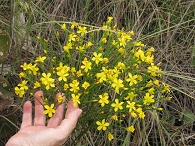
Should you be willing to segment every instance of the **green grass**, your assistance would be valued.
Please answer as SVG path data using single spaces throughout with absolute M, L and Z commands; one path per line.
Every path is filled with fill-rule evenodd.
M 99 133 L 93 128 L 89 129 L 84 127 L 96 127 L 89 122 L 84 124 L 80 123 L 73 134 L 67 141 L 67 145 L 84 145 L 95 146 L 104 145 L 109 146 L 114 145 L 129 146 L 145 146 L 149 145 L 176 146 L 194 145 L 195 138 L 194 134 L 195 128 L 194 121 L 195 109 L 195 99 L 194 84 L 195 80 L 194 57 L 195 46 L 194 42 L 195 34 L 195 2 L 190 0 L 183 1 L 175 0 L 147 0 L 149 1 L 133 0 L 68 0 L 64 1 L 58 0 L 47 0 L 35 2 L 30 0 L 25 2 L 18 0 L 9 2 L 0 0 L 0 28 L 7 31 L 10 35 L 12 42 L 9 59 L 1 66 L 0 73 L 6 77 L 13 87 L 18 82 L 16 74 L 19 70 L 19 67 L 22 62 L 30 60 L 40 51 L 38 43 L 35 41 L 38 34 L 44 37 L 55 44 L 54 40 L 55 36 L 50 35 L 60 29 L 58 23 L 76 21 L 83 24 L 99 26 L 106 20 L 108 16 L 113 16 L 119 28 L 123 28 L 126 30 L 134 30 L 136 38 L 151 46 L 153 46 L 156 50 L 155 54 L 158 62 L 160 62 L 164 72 L 163 80 L 172 86 L 171 95 L 173 97 L 171 101 L 162 105 L 164 109 L 162 112 L 151 112 L 144 121 L 138 121 L 136 125 L 137 131 L 134 135 L 127 135 L 119 128 L 114 131 L 116 139 L 111 142 L 108 142 L 104 133 Z M 11 114 L 21 114 L 21 104 L 15 96 L 14 103 L 8 108 L 11 112 L 0 111 L 1 117 L 8 128 L 10 122 L 4 118 Z M 10 135 L 8 133 L 7 136 L 1 138 L 0 143 L 4 143 Z M 25 15 L 25 20 L 21 23 L 21 14 Z M 20 126 L 20 121 L 13 124 Z M 84 135 L 77 135 L 82 131 Z M 13 127 L 12 131 L 17 131 Z M 10 64 L 13 67 L 9 68 Z

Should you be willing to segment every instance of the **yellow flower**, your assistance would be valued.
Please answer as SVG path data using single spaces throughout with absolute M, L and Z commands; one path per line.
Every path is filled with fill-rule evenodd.
M 118 37 L 119 45 L 125 47 L 127 42 L 126 43 L 126 39 L 122 37 L 120 37 L 119 39 Z
M 101 103 L 101 106 L 104 107 L 104 105 L 109 103 L 108 97 L 109 99 L 108 93 L 104 93 L 103 95 L 99 95 L 100 100 L 97 102 Z
M 37 80 L 34 84 L 34 89 L 41 87 L 40 86 L 40 84 Z
M 132 112 L 130 113 L 133 118 L 137 117 L 137 114 L 134 112 Z
M 70 49 L 72 49 L 72 43 L 68 42 L 63 48 L 65 52 L 69 53 Z
M 124 63 L 120 62 L 119 61 L 116 67 L 117 69 L 124 70 L 126 68 Z
M 22 88 L 24 89 L 22 90 L 28 90 L 27 82 L 29 81 L 23 80 L 22 83 L 19 83 L 18 86 Z
M 14 90 L 15 90 L 15 94 L 18 95 L 20 95 L 18 96 L 22 98 L 25 93 L 24 88 L 23 87 L 17 88 L 19 87 L 15 87 Z
M 58 71 L 61 71 L 63 68 L 64 67 L 62 62 L 60 62 L 58 67 L 56 67 L 57 72 Z
M 154 94 L 155 89 L 152 87 L 153 88 L 149 88 L 148 91 L 149 94 Z
M 76 106 L 78 105 L 76 104 L 80 104 L 80 102 L 79 95 L 71 94 L 73 102 L 73 105 Z
M 97 79 L 99 79 L 99 82 L 102 83 L 102 82 L 107 80 L 106 77 L 106 71 L 104 70 L 103 72 L 99 73 L 96 74 Z
M 115 103 L 112 103 L 111 106 L 114 107 L 114 111 L 116 112 L 120 109 L 121 111 L 123 109 L 122 104 L 125 102 L 120 102 L 120 104 L 118 99 L 115 99 Z
M 101 40 L 104 44 L 107 43 L 107 39 L 106 38 L 102 38 Z
M 82 85 L 83 88 L 86 89 L 91 85 L 89 83 L 85 81 Z
M 149 65 L 147 72 L 152 76 L 161 76 L 161 71 L 160 73 L 161 69 L 157 66 L 156 66 L 152 63 L 150 67 Z
M 48 40 L 44 38 L 44 42 L 46 42 L 47 44 Z
M 38 56 L 35 61 L 36 62 L 42 62 L 43 63 L 46 58 L 45 56 L 41 57 L 42 56 Z
M 22 67 L 24 71 L 25 70 L 29 69 L 29 64 L 28 64 L 25 62 L 24 64 L 19 67 Z
M 154 57 L 155 56 L 151 55 L 152 56 L 148 55 L 146 56 L 144 61 L 149 64 L 153 63 L 154 61 Z
M 44 114 L 48 114 L 49 117 L 52 117 L 53 113 L 55 113 L 54 104 L 51 104 L 51 106 L 48 105 L 44 105 L 44 108 L 47 110 L 44 110 Z
M 46 85 L 46 90 L 50 89 L 50 87 L 55 87 L 54 83 L 54 79 L 49 77 L 52 75 L 50 74 L 52 73 L 49 73 L 45 74 L 47 73 L 42 73 L 42 76 L 40 80 L 41 80 L 42 84 Z
M 62 70 L 65 70 L 63 71 L 68 72 L 70 69 L 70 67 L 66 65 L 62 65 L 64 64 L 61 62 L 60 62 L 58 67 L 56 67 L 56 69 L 58 72 Z
M 90 48 L 89 47 L 93 46 L 93 43 L 90 41 L 86 44 L 86 48 Z
M 144 119 L 145 115 L 142 109 L 143 108 L 137 108 L 136 111 L 137 112 L 139 117 L 142 119 Z
M 73 21 L 71 24 L 72 24 L 71 27 L 71 29 L 73 29 L 78 26 L 78 23 L 77 23 Z
M 143 101 L 145 105 L 149 105 L 150 103 L 154 103 L 156 101 L 152 98 L 154 98 L 154 95 L 150 95 L 149 93 L 146 93 L 144 97 Z
M 56 60 L 56 56 L 52 57 L 52 62 L 55 62 Z
M 139 47 L 144 47 L 145 45 L 140 41 L 138 42 L 134 42 L 134 44 L 133 42 L 134 46 Z
M 66 29 L 66 24 L 65 23 L 61 25 L 61 29 L 65 31 Z
M 26 77 L 26 74 L 24 72 L 20 72 L 19 75 L 20 78 L 25 77 Z
M 34 75 L 36 75 L 38 70 L 40 69 L 36 67 L 37 64 L 32 65 L 32 63 L 27 64 L 25 63 L 22 65 L 20 66 L 24 69 L 22 70 L 28 70 L 29 72 L 27 73 L 31 74 L 33 72 Z M 32 72 L 31 73 L 31 71 L 32 71 Z
M 170 92 L 170 86 L 168 84 L 164 83 L 163 84 L 163 88 L 162 92 L 164 93 L 165 92 Z
M 128 127 L 125 129 L 129 132 L 134 132 L 135 129 L 133 125 Z
M 145 115 L 144 112 L 140 112 L 139 115 L 140 118 L 143 119 L 144 119 Z
M 74 73 L 76 73 L 76 71 L 75 67 L 72 67 L 70 71 L 74 76 Z
M 129 86 L 131 86 L 135 84 L 137 84 L 137 80 L 135 80 L 139 77 L 136 75 L 133 76 L 131 73 L 128 73 L 129 78 L 126 79 L 127 82 L 131 82 L 129 84 Z
M 70 91 L 74 92 L 74 93 L 78 92 L 79 88 L 79 86 L 78 88 L 79 82 L 77 80 L 73 80 L 72 83 L 69 84 L 71 88 Z
M 127 101 L 126 109 L 127 108 L 129 108 L 129 113 L 133 112 L 131 111 L 136 109 L 135 106 L 135 102 L 133 102 Z
M 102 62 L 107 63 L 109 62 L 109 59 L 108 58 L 104 58 L 103 57 Z
M 131 35 L 133 34 L 129 34 L 132 32 L 128 33 L 121 31 L 121 38 L 125 39 L 127 43 L 128 42 L 131 40 L 132 40 Z
M 78 30 L 77 33 L 80 34 L 82 35 L 80 36 L 84 36 L 87 32 L 86 28 L 87 30 L 87 27 L 84 27 L 78 26 Z
M 47 54 L 47 50 L 43 50 L 44 53 Z
M 68 41 L 74 41 L 72 42 L 76 41 L 76 37 L 78 36 L 73 33 L 72 33 L 70 34 L 69 35 Z
M 100 64 L 98 63 L 102 61 L 102 56 L 101 58 L 102 54 L 103 53 L 98 53 L 98 54 L 95 52 L 93 53 L 94 57 L 92 58 L 93 62 L 94 60 L 96 64 Z
M 65 65 L 64 67 L 63 65 L 63 68 L 57 72 L 58 77 L 59 75 L 58 79 L 59 81 L 64 80 L 62 81 L 67 81 L 67 76 L 70 74 L 68 73 L 70 69 L 71 68 Z
M 154 80 L 153 82 L 156 86 L 160 86 L 160 84 L 159 80 Z
M 167 97 L 167 100 L 169 101 L 174 97 Z
M 142 60 L 143 62 L 145 58 L 144 53 L 140 48 L 139 50 L 134 53 L 134 56 Z
M 114 115 L 110 118 L 116 121 L 118 121 L 118 116 L 116 115 Z
M 104 130 L 105 131 L 109 125 L 109 123 L 104 121 L 106 120 L 104 118 L 101 122 L 99 121 L 96 122 L 97 126 L 98 125 L 97 129 L 100 130 Z
M 69 86 L 68 84 L 64 84 L 64 90 L 66 90 L 70 87 Z
M 151 80 L 149 80 L 146 85 L 146 87 L 150 87 L 153 86 L 153 81 Z
M 114 18 L 110 16 L 109 18 L 108 16 L 107 23 L 110 23 L 113 19 Z
M 60 34 L 57 30 L 56 35 L 57 36 L 55 37 L 60 38 Z
M 39 36 L 35 37 L 38 39 L 36 40 L 41 40 L 41 37 Z
M 109 70 L 111 72 L 111 74 L 113 74 L 113 77 L 117 78 L 119 74 L 121 73 L 120 70 L 116 67 L 114 69 L 111 70 L 111 69 Z M 114 74 L 113 73 L 114 73 Z
M 104 29 L 108 29 L 108 26 L 107 25 L 103 25 L 102 28 Z
M 142 81 L 143 79 L 142 75 L 138 75 L 137 78 L 139 81 Z
M 82 72 L 80 71 L 82 70 L 80 70 L 76 72 L 77 77 L 79 77 L 83 76 Z
M 123 55 L 125 54 L 125 50 L 123 48 L 119 48 L 118 50 L 118 54 L 119 52 L 122 56 Z
M 114 89 L 115 87 L 115 92 L 118 93 L 119 93 L 119 89 L 123 87 L 124 87 L 123 82 L 123 80 L 115 78 L 113 81 L 112 85 L 111 85 Z
M 155 52 L 155 49 L 152 47 L 148 49 L 146 54 L 149 55 L 151 55 L 151 53 Z
M 75 48 L 78 50 L 79 50 L 79 52 L 83 53 L 85 51 L 85 47 L 83 46 L 79 46 Z
M 114 139 L 114 137 L 109 131 L 108 136 L 108 140 L 110 141 Z
M 39 70 L 39 68 L 35 66 L 38 64 L 31 65 L 33 64 L 29 64 L 28 68 L 33 72 L 33 75 L 36 75 L 38 70 Z
M 113 47 L 114 46 L 118 46 L 118 42 L 115 40 L 113 40 L 112 43 Z M 117 47 L 117 48 L 118 48 L 119 47 Z
M 48 98 L 44 98 L 43 101 L 44 106 L 45 105 L 48 104 Z
M 138 95 L 133 92 L 129 92 L 131 93 L 128 93 L 128 96 L 124 99 L 126 100 L 130 99 L 131 102 L 134 98 L 135 97 Z
M 83 65 L 81 65 L 81 68 L 84 69 L 85 72 L 89 72 L 87 71 L 92 69 L 91 68 L 92 63 L 91 62 L 86 59 L 88 58 L 84 58 L 83 62 L 82 60 Z
M 64 100 L 63 96 L 60 94 L 57 99 L 58 101 L 58 103 L 62 103 Z

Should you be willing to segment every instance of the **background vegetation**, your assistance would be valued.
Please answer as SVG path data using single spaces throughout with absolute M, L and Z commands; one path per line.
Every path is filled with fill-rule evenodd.
M 6 32 L 9 34 L 10 38 L 9 57 L 4 61 L 0 62 L 0 91 L 3 95 L 0 94 L 0 143 L 3 145 L 10 136 L 17 131 L 21 121 L 21 113 L 22 101 L 13 95 L 13 87 L 17 84 L 19 68 L 20 64 L 33 58 L 39 50 L 38 42 L 35 42 L 37 34 L 47 39 L 51 42 L 54 40 L 51 34 L 60 28 L 53 27 L 53 23 L 58 23 L 76 21 L 82 23 L 99 26 L 110 16 L 114 17 L 114 21 L 118 24 L 119 28 L 126 30 L 133 30 L 137 39 L 142 41 L 146 44 L 153 46 L 156 50 L 155 54 L 157 62 L 162 62 L 161 66 L 164 72 L 163 80 L 171 86 L 171 91 L 172 101 L 162 105 L 164 111 L 157 113 L 151 113 L 144 122 L 141 122 L 136 125 L 137 128 L 142 127 L 145 131 L 138 130 L 133 137 L 129 137 L 122 131 L 117 131 L 117 138 L 109 143 L 102 133 L 97 133 L 95 130 L 86 128 L 90 122 L 84 124 L 80 123 L 74 133 L 67 142 L 67 145 L 88 145 L 92 146 L 109 145 L 130 145 L 129 139 L 137 145 L 150 145 L 185 146 L 195 145 L 195 83 L 195 38 L 195 0 L 101 0 L 29 0 L 25 1 L 19 0 L 0 0 L 0 30 L 0 35 Z M 5 83 L 9 86 L 4 87 Z M 82 131 L 82 135 L 78 135 Z

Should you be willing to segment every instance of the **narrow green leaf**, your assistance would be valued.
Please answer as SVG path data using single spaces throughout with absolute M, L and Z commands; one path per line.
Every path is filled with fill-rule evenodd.
M 10 45 L 10 36 L 4 31 L 0 29 L 0 63 L 2 63 L 6 60 L 8 56 L 8 52 Z

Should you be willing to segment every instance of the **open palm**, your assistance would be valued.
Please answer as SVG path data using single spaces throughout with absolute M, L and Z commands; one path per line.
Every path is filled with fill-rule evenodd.
M 43 102 L 41 97 L 43 97 L 43 92 L 39 91 L 35 93 L 35 114 L 34 121 L 33 123 L 32 116 L 32 105 L 30 101 L 25 102 L 24 106 L 23 117 L 21 127 L 18 133 L 17 133 L 12 137 L 10 139 L 7 143 L 6 146 L 16 146 L 14 145 L 23 146 L 55 146 L 62 145 L 66 140 L 71 133 L 74 128 L 75 128 L 78 118 L 82 112 L 78 107 L 74 107 L 72 101 L 69 101 L 68 104 L 67 110 L 65 115 L 65 119 L 63 119 L 64 117 L 64 104 L 59 105 L 55 113 L 51 119 L 49 121 L 47 125 L 45 125 L 46 121 L 46 118 L 44 114 L 44 110 L 42 105 L 41 103 Z

